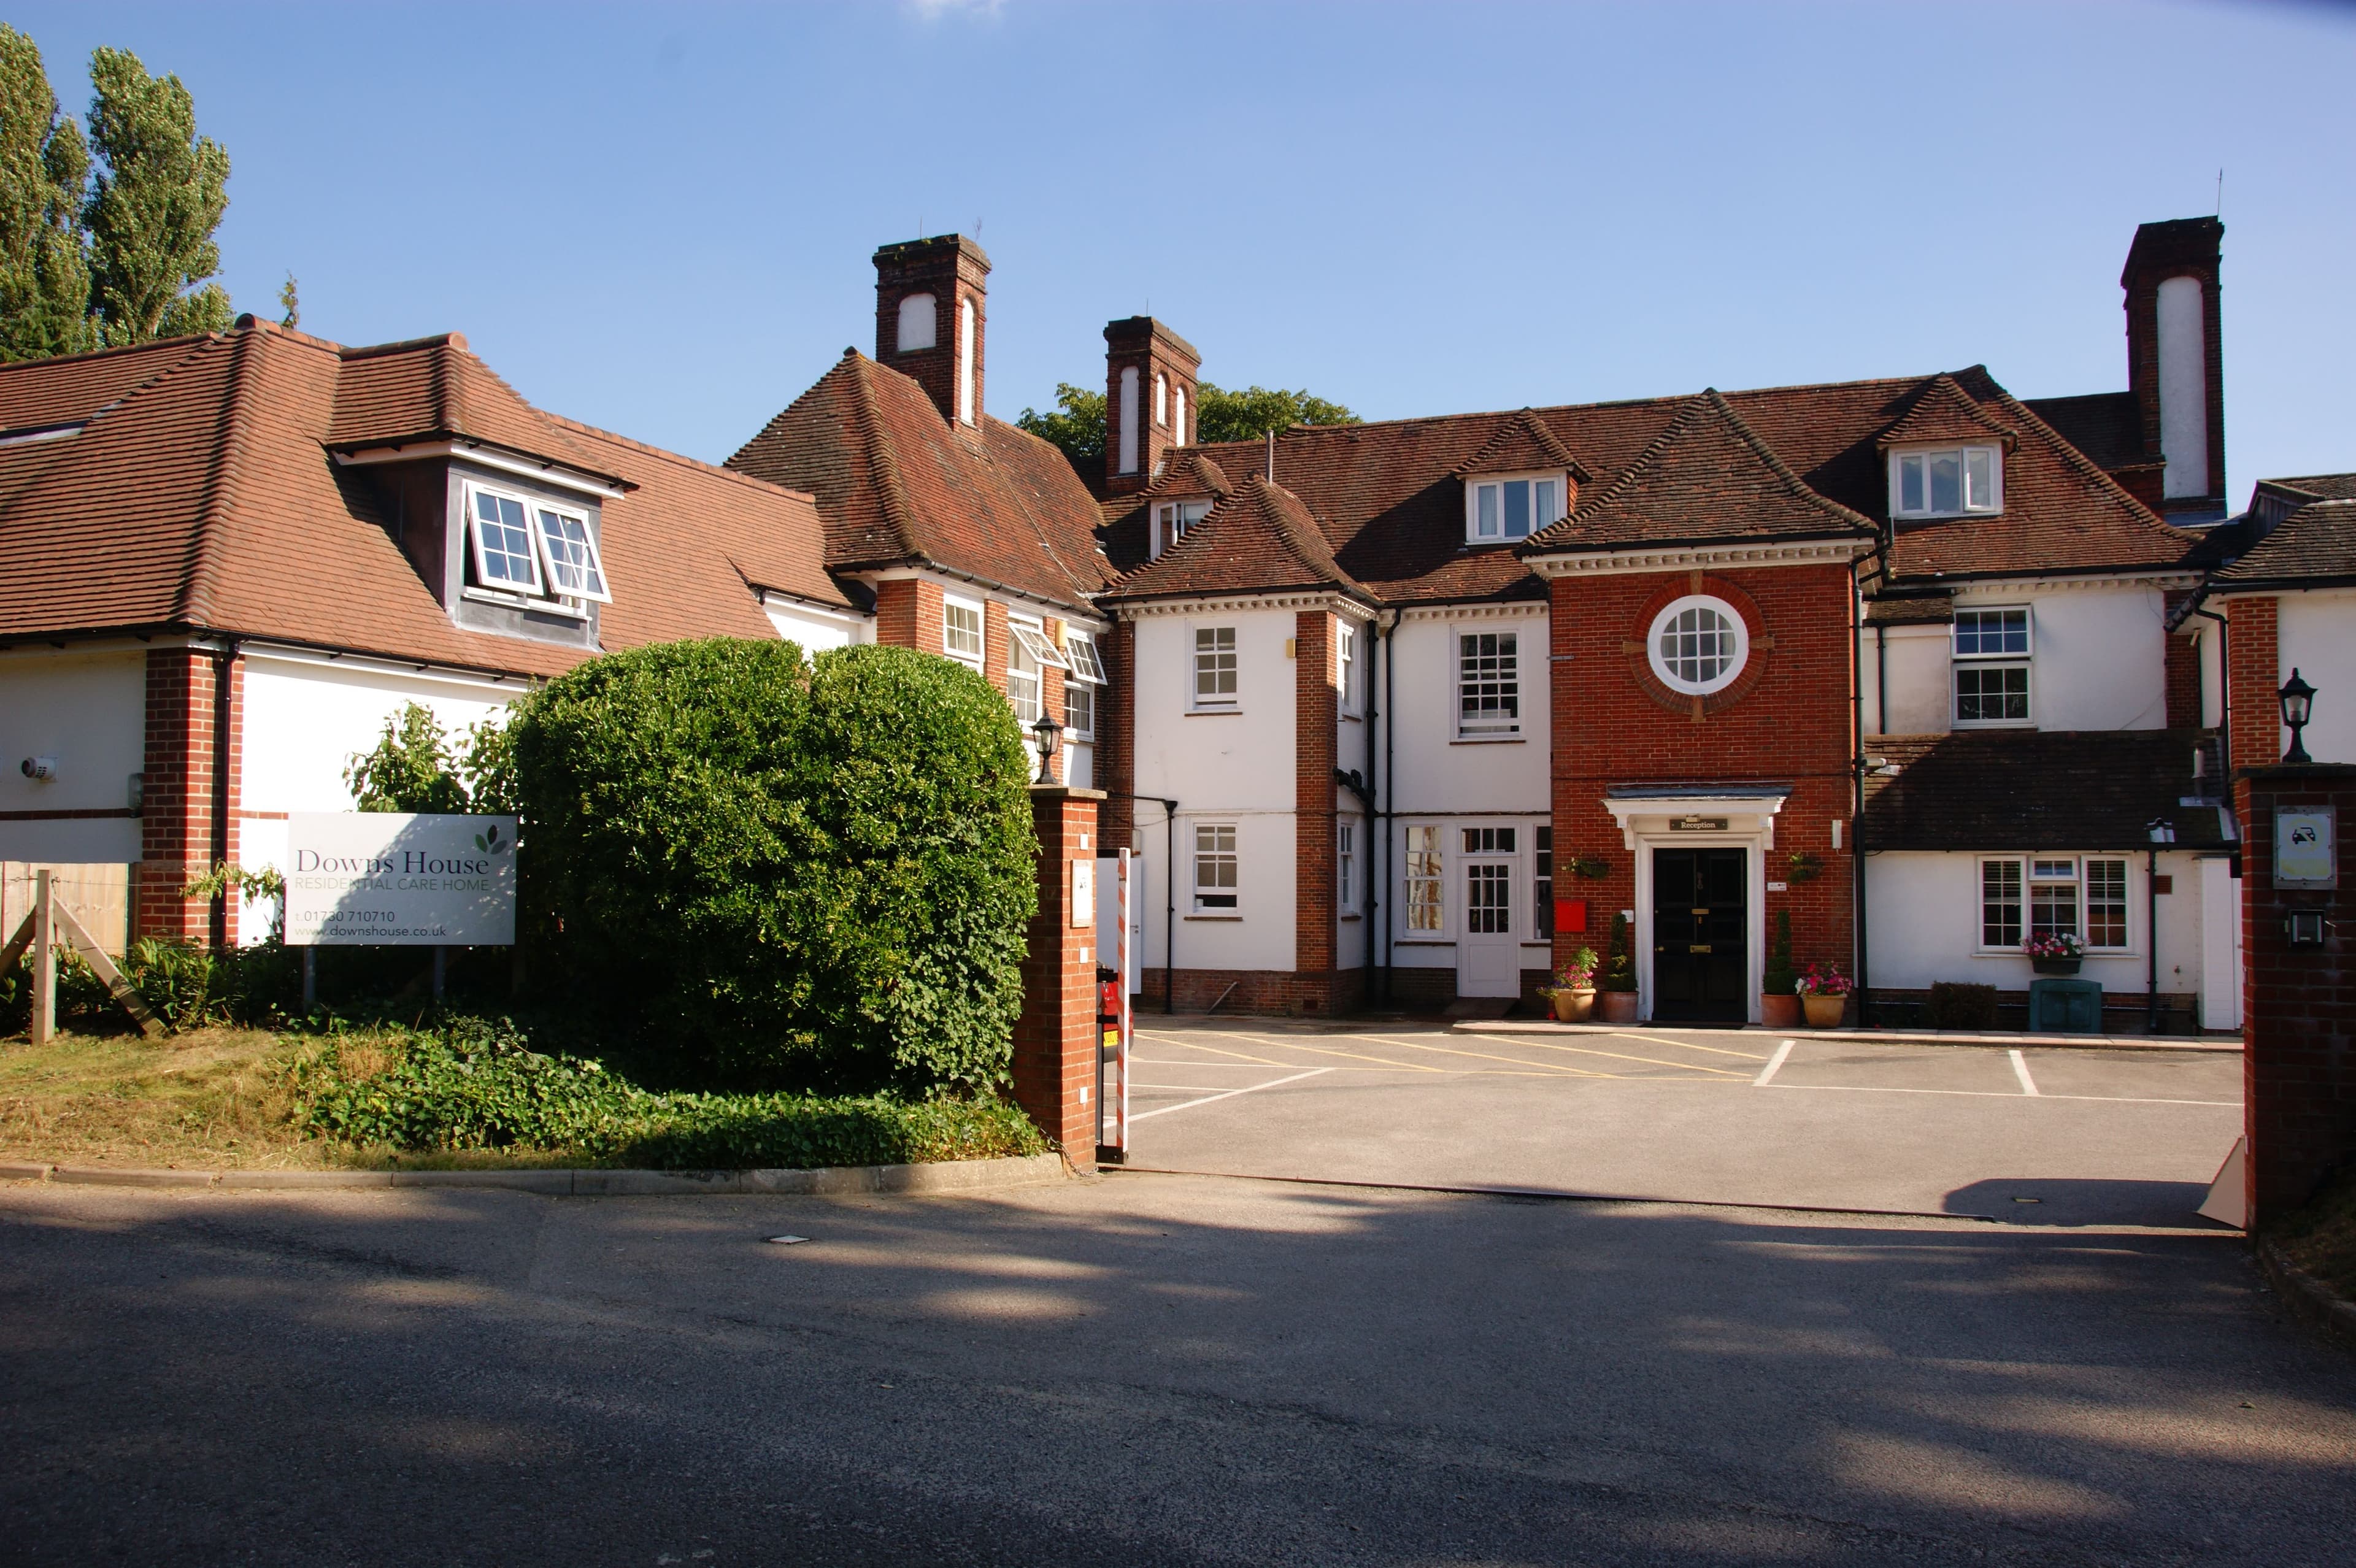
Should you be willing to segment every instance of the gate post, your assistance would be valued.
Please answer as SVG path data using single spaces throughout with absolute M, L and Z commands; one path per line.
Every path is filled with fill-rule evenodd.
M 2244 1016 L 2247 1222 L 2252 1229 L 2307 1202 L 2324 1178 L 2356 1157 L 2356 869 L 2339 839 L 2356 826 L 2356 765 L 2305 763 L 2244 768 L 2235 775 L 2235 805 L 2243 838 L 2241 901 L 2244 947 Z M 2277 827 L 2301 827 L 2300 814 L 2329 813 L 2329 859 L 2303 865 L 2277 858 Z M 2305 846 L 2312 851 L 2314 817 L 2308 816 Z
M 1098 1109 L 1093 1100 L 1098 1049 L 1096 973 L 1098 944 L 1093 888 L 1100 791 L 1057 785 L 1032 785 L 1031 794 L 1038 846 L 1038 911 L 1030 923 L 1028 950 L 1023 965 L 1023 1002 L 1014 1031 L 1012 1070 L 1016 1100 L 1077 1169 L 1095 1169 Z

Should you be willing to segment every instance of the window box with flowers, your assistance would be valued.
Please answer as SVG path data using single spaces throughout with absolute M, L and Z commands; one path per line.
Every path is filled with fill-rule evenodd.
M 1794 992 L 1800 997 L 1808 1027 L 1820 1029 L 1839 1027 L 1854 983 L 1841 973 L 1837 965 L 1812 964 L 1794 982 Z
M 2073 975 L 2079 972 L 2083 955 L 2083 942 L 2073 933 L 2062 932 L 2031 938 L 2024 944 L 2023 950 L 2030 959 L 2035 972 L 2041 975 L 2061 976 Z
M 1596 977 L 1602 960 L 1591 947 L 1583 947 L 1556 971 L 1551 987 L 1542 987 L 1540 993 L 1551 1001 L 1556 1019 L 1565 1022 L 1587 1021 L 1592 1011 L 1596 990 Z

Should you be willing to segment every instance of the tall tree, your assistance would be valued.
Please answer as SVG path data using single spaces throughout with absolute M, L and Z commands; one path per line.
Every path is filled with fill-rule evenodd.
M 90 276 L 80 218 L 89 164 L 88 151 L 76 123 L 60 113 L 37 45 L 30 37 L 0 23 L 0 359 L 16 360 L 74 352 L 98 346 L 97 332 L 89 316 Z
M 82 216 L 91 243 L 91 300 L 110 345 L 229 327 L 233 315 L 229 295 L 212 278 L 220 266 L 213 235 L 228 206 L 229 156 L 220 144 L 196 133 L 192 96 L 176 75 L 154 79 L 131 52 L 101 47 L 93 52 L 91 71 L 95 92 L 89 117 L 90 141 L 99 165 Z
M 1196 442 L 1200 443 L 1249 440 L 1298 424 L 1337 425 L 1362 422 L 1348 408 L 1302 390 L 1269 389 L 1256 386 L 1234 392 L 1203 381 L 1196 390 Z M 1044 413 L 1026 407 L 1015 421 L 1020 427 L 1060 447 L 1081 475 L 1091 477 L 1102 472 L 1106 455 L 1107 395 L 1067 383 L 1057 384 L 1058 410 Z

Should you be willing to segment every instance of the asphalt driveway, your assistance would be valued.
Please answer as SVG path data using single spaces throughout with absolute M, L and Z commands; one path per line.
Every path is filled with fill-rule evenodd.
M 1131 1093 L 1132 1163 L 1159 1169 L 1458 1188 L 1479 1187 L 1685 1201 L 1980 1216 L 2012 1222 L 2211 1227 L 2193 1214 L 2241 1129 L 2241 1061 L 2234 1052 L 1871 1044 L 1724 1030 L 1538 1033 L 1420 1026 L 1294 1026 L 1149 1018 L 1140 1019 Z

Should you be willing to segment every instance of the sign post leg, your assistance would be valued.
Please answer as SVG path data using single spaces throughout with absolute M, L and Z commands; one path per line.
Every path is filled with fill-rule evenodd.
M 437 945 L 433 948 L 432 976 L 432 996 L 437 1003 L 444 997 L 447 947 Z
M 305 945 L 302 950 L 302 1005 L 306 1014 L 316 1005 L 316 947 Z

